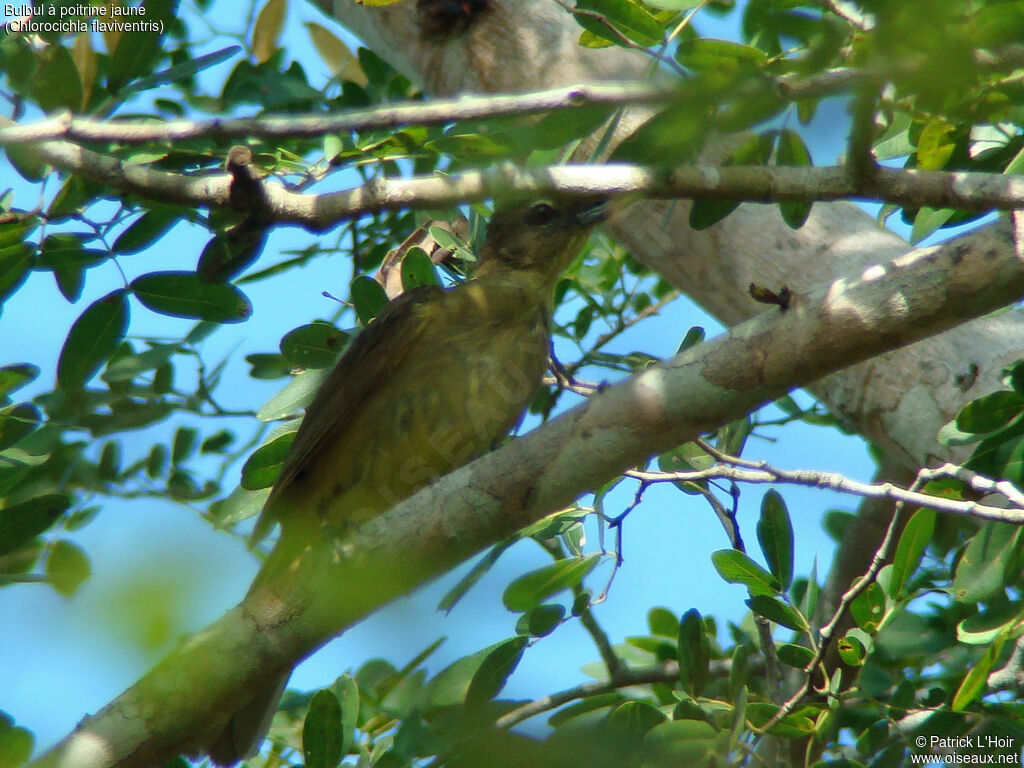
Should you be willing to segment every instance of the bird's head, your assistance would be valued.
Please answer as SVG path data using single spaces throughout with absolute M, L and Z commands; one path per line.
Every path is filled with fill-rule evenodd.
M 490 218 L 480 256 L 480 273 L 502 268 L 520 271 L 534 271 L 556 275 L 565 269 L 578 252 L 593 227 L 606 219 L 609 214 L 607 201 L 592 198 L 588 200 L 538 200 L 501 205 Z

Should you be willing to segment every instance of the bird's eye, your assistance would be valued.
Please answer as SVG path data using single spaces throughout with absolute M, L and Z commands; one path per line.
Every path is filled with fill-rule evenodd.
M 542 201 L 531 206 L 528 212 L 528 223 L 532 226 L 543 226 L 551 222 L 555 215 L 555 209 L 548 203 Z

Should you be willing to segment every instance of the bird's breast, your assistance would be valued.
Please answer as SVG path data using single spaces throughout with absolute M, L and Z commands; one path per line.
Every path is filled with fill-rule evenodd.
M 424 486 L 493 448 L 519 420 L 538 387 L 547 363 L 549 339 L 546 320 L 540 310 L 531 316 L 515 318 L 513 322 L 491 322 L 493 315 L 468 319 L 474 323 L 450 322 L 436 328 L 430 340 L 419 343 L 359 413 L 349 432 L 359 440 L 348 440 L 320 465 L 326 473 L 336 472 L 336 483 L 313 482 L 312 486 L 329 490 L 318 502 L 322 518 L 351 525 L 367 521 Z

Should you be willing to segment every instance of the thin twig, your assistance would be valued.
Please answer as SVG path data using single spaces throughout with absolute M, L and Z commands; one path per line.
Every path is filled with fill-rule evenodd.
M 1024 525 L 1024 494 L 1006 481 L 995 481 L 951 464 L 921 471 L 924 481 L 947 477 L 959 478 L 976 490 L 1001 494 L 1017 507 L 1006 508 L 982 504 L 974 501 L 950 499 L 922 493 L 911 489 L 904 489 L 891 483 L 866 483 L 849 479 L 839 473 L 811 470 L 783 470 L 762 461 L 752 461 L 726 456 L 703 443 L 704 449 L 718 460 L 728 462 L 700 470 L 665 472 L 641 470 L 628 470 L 626 475 L 645 482 L 692 482 L 716 479 L 723 479 L 756 484 L 783 483 L 827 489 L 868 498 L 889 498 L 900 503 L 929 508 L 941 512 Z
M 361 130 L 393 130 L 409 125 L 439 125 L 454 121 L 529 114 L 594 105 L 620 105 L 654 103 L 669 99 L 675 91 L 641 82 L 583 84 L 531 93 L 465 97 L 388 105 L 327 115 L 314 114 L 273 117 L 171 121 L 143 120 L 111 122 L 77 117 L 64 113 L 36 123 L 0 128 L 0 145 L 34 142 L 57 139 L 134 144 L 152 142 L 166 143 L 199 138 L 254 138 L 271 139 L 318 138 L 326 135 Z
M 842 596 L 832 617 L 818 632 L 818 646 L 808 664 L 804 667 L 802 684 L 759 731 L 766 733 L 797 708 L 810 689 L 814 671 L 820 665 L 831 642 L 835 631 L 845 613 L 854 600 L 874 581 L 889 555 L 895 536 L 901 514 L 906 505 L 904 501 L 896 501 L 893 514 L 882 541 L 874 554 L 867 570 L 850 587 Z M 911 486 L 912 491 L 927 482 L 922 470 Z
M 616 653 L 607 634 L 597 621 L 589 602 L 580 609 L 578 615 L 581 624 L 590 635 L 605 665 L 610 678 L 614 678 L 621 673 L 626 670 L 626 664 Z M 557 560 L 567 560 L 568 556 L 558 538 L 553 538 L 537 542 Z M 581 583 L 573 586 L 573 595 L 577 605 L 585 590 Z
M 860 12 L 849 3 L 841 2 L 841 0 L 818 0 L 821 6 L 847 22 L 861 31 L 867 31 L 873 28 L 873 23 L 872 18 L 868 15 Z
M 668 293 L 658 301 L 649 305 L 635 315 L 625 320 L 620 320 L 615 327 L 597 337 L 586 354 L 589 355 L 600 349 L 630 328 L 645 319 L 659 313 L 662 309 L 681 295 L 681 291 L 674 289 Z M 583 366 L 588 364 L 587 355 L 566 367 L 565 371 L 570 377 Z

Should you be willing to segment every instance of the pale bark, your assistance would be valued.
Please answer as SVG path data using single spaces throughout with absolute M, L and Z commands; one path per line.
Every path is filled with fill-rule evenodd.
M 972 237 L 939 248 L 916 251 L 871 272 L 840 279 L 809 294 L 794 296 L 790 308 L 764 311 L 733 330 L 605 390 L 539 428 L 436 482 L 355 531 L 341 550 L 328 543 L 306 555 L 204 631 L 197 633 L 130 689 L 93 717 L 89 717 L 35 765 L 66 768 L 149 767 L 181 751 L 201 746 L 263 681 L 308 655 L 339 632 L 398 595 L 447 570 L 466 557 L 572 502 L 576 497 L 648 457 L 734 419 L 798 386 L 816 379 L 851 361 L 859 361 L 986 313 L 1024 297 L 1024 216 L 1014 215 Z
M 611 225 L 612 234 L 632 249 L 636 257 L 666 277 L 727 326 L 734 325 L 761 310 L 747 293 L 750 282 L 802 291 L 904 254 L 912 247 L 851 203 L 816 204 L 806 225 L 796 232 L 786 225 L 775 206 L 745 205 L 717 225 L 700 233 L 688 227 L 688 203 L 650 202 L 632 207 L 630 214 Z M 316 0 L 316 4 L 433 96 L 467 92 L 512 93 L 607 79 L 639 79 L 651 73 L 651 58 L 616 47 L 591 51 L 576 44 L 581 29 L 559 5 L 549 0 L 493 0 L 491 7 L 463 37 L 441 43 L 420 36 L 414 2 L 405 2 L 373 9 L 345 0 Z M 832 375 L 809 386 L 848 426 L 888 451 L 911 472 L 932 461 L 963 460 L 964 450 L 951 451 L 936 443 L 935 433 L 964 403 L 996 388 L 1001 367 L 1019 357 L 1024 347 L 1024 317 L 1017 311 L 977 321 Z M 620 136 L 635 127 L 644 115 L 636 110 L 623 120 Z

